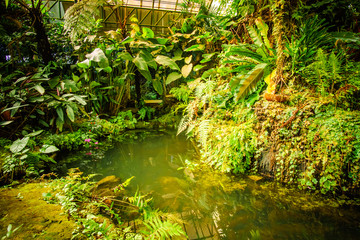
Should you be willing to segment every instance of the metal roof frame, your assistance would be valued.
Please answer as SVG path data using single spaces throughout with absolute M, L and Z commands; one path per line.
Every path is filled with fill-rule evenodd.
M 121 6 L 114 8 L 114 5 L 106 5 L 100 8 L 100 18 L 103 19 L 103 25 L 105 30 L 116 29 L 120 27 L 121 23 L 126 23 L 126 28 L 129 29 L 131 24 L 128 20 L 133 14 L 138 20 L 138 25 L 142 27 L 147 27 L 151 29 L 156 33 L 165 34 L 169 32 L 169 30 L 179 19 L 184 18 L 190 14 L 194 14 L 198 11 L 198 7 L 192 6 L 189 12 L 182 11 L 178 6 L 180 1 L 185 1 L 183 0 L 128 0 L 125 4 L 125 1 Z M 50 1 L 48 4 L 52 17 L 59 19 L 63 19 L 66 10 L 77 1 L 69 0 L 57 0 L 55 1 Z

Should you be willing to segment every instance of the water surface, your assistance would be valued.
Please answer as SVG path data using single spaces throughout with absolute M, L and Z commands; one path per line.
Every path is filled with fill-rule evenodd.
M 173 134 L 154 132 L 144 139 L 140 138 L 130 143 L 118 143 L 111 149 L 106 152 L 103 160 L 91 162 L 91 171 L 102 174 L 104 176 L 115 175 L 125 180 L 135 175 L 130 186 L 133 192 L 138 188 L 144 193 L 152 193 L 156 207 L 178 213 L 188 223 L 184 225 L 190 239 L 313 239 L 360 239 L 360 212 L 358 207 L 354 206 L 337 207 L 337 202 L 323 200 L 309 194 L 285 188 L 273 183 L 254 177 L 248 177 L 240 178 L 223 174 L 218 174 L 208 170 L 204 170 L 193 172 L 188 168 L 180 169 L 186 161 L 194 158 L 195 152 L 192 144 L 183 137 L 177 137 Z

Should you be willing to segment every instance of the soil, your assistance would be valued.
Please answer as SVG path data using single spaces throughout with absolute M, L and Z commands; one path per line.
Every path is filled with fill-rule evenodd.
M 51 192 L 44 182 L 32 183 L 22 184 L 14 188 L 6 188 L 0 189 L 0 238 L 6 235 L 9 224 L 11 224 L 13 230 L 20 226 L 21 226 L 18 230 L 13 233 L 9 239 L 19 239 L 23 240 L 30 239 L 49 239 L 53 240 L 62 239 L 71 239 L 73 230 L 76 228 L 76 223 L 68 219 L 61 209 L 60 205 L 50 204 L 43 200 L 43 193 Z

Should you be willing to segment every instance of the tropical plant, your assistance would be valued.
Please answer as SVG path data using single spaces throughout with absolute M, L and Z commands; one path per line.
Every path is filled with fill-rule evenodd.
M 49 62 L 54 60 L 53 57 L 50 44 L 48 38 L 45 26 L 44 13 L 46 15 L 47 9 L 43 1 L 32 1 L 30 2 L 22 0 L 5 0 L 6 8 L 11 4 L 15 4 L 25 12 L 29 19 L 32 23 L 31 25 L 35 31 L 35 39 L 37 43 L 37 50 L 43 61 L 46 66 Z
M 31 122 L 36 125 L 40 124 L 46 127 L 54 126 L 62 132 L 65 122 L 71 129 L 71 122 L 74 122 L 77 114 L 79 110 L 85 114 L 82 106 L 87 105 L 83 95 L 74 94 L 79 90 L 73 80 L 61 79 L 57 76 L 50 78 L 51 73 L 49 68 L 39 68 L 38 72 L 21 77 L 14 81 L 10 86 L 6 86 L 0 89 L 1 92 L 4 91 L 8 97 L 6 101 L 1 103 L 2 114 L 6 113 L 4 121 L 1 125 L 5 125 L 10 128 L 17 121 L 17 127 L 10 132 L 11 137 L 16 131 L 21 129 L 25 125 Z
M 319 48 L 325 49 L 324 50 L 330 46 L 331 40 L 330 34 L 328 32 L 328 25 L 324 19 L 320 19 L 317 15 L 314 17 L 310 18 L 303 21 L 295 34 L 291 36 L 291 37 L 285 45 L 286 49 L 283 51 L 291 57 L 291 70 L 292 74 L 297 73 L 301 73 L 304 67 L 311 63 Z
M 40 130 L 28 134 L 22 138 L 17 140 L 12 143 L 9 149 L 11 153 L 6 157 L 1 169 L 1 179 L 5 182 L 11 182 L 15 177 L 24 175 L 31 176 L 39 176 L 42 170 L 44 164 L 51 162 L 56 164 L 56 162 L 46 154 L 50 154 L 59 151 L 59 149 L 52 145 L 43 145 L 38 152 L 30 149 L 35 147 L 30 147 L 33 143 L 32 138 L 41 134 L 44 130 Z

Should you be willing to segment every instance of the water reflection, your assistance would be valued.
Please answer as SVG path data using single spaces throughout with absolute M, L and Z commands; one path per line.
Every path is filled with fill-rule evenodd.
M 193 157 L 194 153 L 190 142 L 183 137 L 177 137 L 171 134 L 155 133 L 144 140 L 128 143 L 120 143 L 106 153 L 105 158 L 99 162 L 95 163 L 95 172 L 105 175 L 115 175 L 123 179 L 136 176 L 131 185 L 134 192 L 138 187 L 142 192 L 152 192 L 156 207 L 177 212 L 188 222 L 185 226 L 190 239 L 261 239 L 301 239 L 359 239 L 360 233 L 360 212 L 358 207 L 346 207 L 340 208 L 332 207 L 327 203 L 294 190 L 290 190 L 255 178 L 238 178 L 205 170 L 196 172 L 192 172 L 187 169 L 179 171 L 178 168 L 184 166 L 183 162 Z

